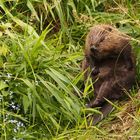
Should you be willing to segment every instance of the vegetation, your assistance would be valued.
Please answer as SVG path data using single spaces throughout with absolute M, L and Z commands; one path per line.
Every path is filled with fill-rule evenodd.
M 139 87 L 138 82 L 140 78 L 140 40 L 140 0 L 130 0 L 21 0 L 0 0 L 0 84 L 0 139 L 5 140 L 30 140 L 65 139 L 79 140 L 114 139 L 140 139 L 140 115 L 139 111 L 140 101 L 140 93 L 136 94 Z M 132 39 L 131 43 L 137 56 L 136 62 L 137 64 L 137 85 L 130 91 L 129 100 L 114 104 L 115 110 L 105 119 L 95 126 L 89 125 L 86 116 L 99 111 L 95 109 L 86 109 L 85 104 L 91 95 L 92 97 L 93 88 L 90 79 L 84 90 L 82 89 L 83 85 L 83 73 L 81 72 L 80 65 L 83 58 L 83 51 L 85 40 L 85 36 L 91 26 L 99 23 L 107 23 L 117 27 L 121 31 L 128 34 Z

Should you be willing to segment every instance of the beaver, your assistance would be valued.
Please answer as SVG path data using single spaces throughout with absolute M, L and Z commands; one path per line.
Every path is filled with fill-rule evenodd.
M 94 82 L 94 98 L 86 105 L 89 107 L 101 107 L 101 111 L 105 117 L 108 113 L 109 113 L 113 106 L 106 102 L 106 99 L 112 101 L 118 100 L 122 98 L 129 89 L 131 88 L 135 81 L 135 58 L 132 52 L 132 48 L 129 42 L 131 40 L 130 39 L 127 35 L 123 34 L 115 28 L 110 25 L 95 25 L 97 26 L 92 27 L 88 34 L 86 38 L 85 52 L 85 57 L 82 63 L 82 70 L 85 71 L 84 76 L 84 81 L 86 81 L 88 76 L 90 76 L 91 77 Z M 94 115 L 94 124 L 101 120 L 101 116 L 99 115 Z

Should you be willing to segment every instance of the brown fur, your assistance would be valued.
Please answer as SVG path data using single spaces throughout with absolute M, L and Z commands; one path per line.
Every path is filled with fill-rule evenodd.
M 104 102 L 105 102 L 105 98 L 113 101 L 116 100 L 121 99 L 125 93 L 127 91 L 131 88 L 135 80 L 135 63 L 133 55 L 132 56 L 131 46 L 129 43 L 129 38 L 125 35 L 121 33 L 115 28 L 109 25 L 98 25 L 94 27 L 93 27 L 88 34 L 86 39 L 85 54 L 85 59 L 83 60 L 82 67 L 83 71 L 86 71 L 84 77 L 85 75 L 85 81 L 89 75 L 90 74 L 92 75 L 90 75 L 94 82 L 98 77 L 98 81 L 94 83 L 94 97 L 90 102 L 87 107 L 96 107 L 103 106 Z M 105 111 L 102 113 L 106 114 Z
M 121 53 L 122 50 L 127 48 L 130 52 L 131 48 L 132 47 L 128 47 L 129 42 L 129 38 L 125 35 L 120 32 L 115 28 L 109 25 L 98 25 L 91 28 L 90 31 L 87 36 L 86 41 L 85 55 L 87 56 L 91 55 L 95 55 L 93 56 L 98 59 L 102 59 L 107 57 L 111 55 L 112 56 L 116 55 L 117 54 Z M 95 53 L 91 51 L 91 47 L 94 45 L 97 49 L 99 51 Z

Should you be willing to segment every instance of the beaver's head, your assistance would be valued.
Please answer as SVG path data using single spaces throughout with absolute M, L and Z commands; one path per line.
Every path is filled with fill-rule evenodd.
M 98 25 L 91 28 L 91 29 L 87 36 L 86 41 L 86 48 L 85 50 L 88 54 L 89 55 L 97 59 L 103 59 L 107 57 L 113 57 L 120 54 L 123 49 L 126 48 L 129 42 L 129 38 L 125 35 L 121 33 L 115 28 L 109 25 Z

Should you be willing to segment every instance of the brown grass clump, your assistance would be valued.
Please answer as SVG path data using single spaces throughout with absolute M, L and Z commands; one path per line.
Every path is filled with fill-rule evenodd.
M 138 138 L 137 134 L 139 130 L 139 123 L 140 113 L 139 109 L 140 105 L 139 99 L 140 101 L 140 89 L 137 94 L 133 99 L 133 100 L 126 101 L 122 101 L 120 105 L 121 107 L 121 111 L 120 111 L 114 115 L 115 117 L 109 124 L 107 121 L 107 123 L 103 125 L 104 129 L 108 129 L 109 138 L 117 140 L 132 140 L 136 138 Z

